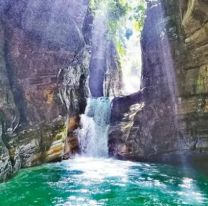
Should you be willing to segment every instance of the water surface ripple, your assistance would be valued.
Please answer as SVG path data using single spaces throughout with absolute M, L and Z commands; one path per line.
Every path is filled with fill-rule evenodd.
M 31 205 L 46 206 L 134 206 L 175 206 L 179 205 L 190 206 L 208 206 L 208 178 L 200 174 L 188 169 L 165 165 L 155 164 L 137 163 L 108 159 L 100 159 L 79 157 L 73 160 L 69 160 L 58 163 L 48 164 L 38 167 L 22 170 L 16 177 L 9 181 L 0 185 L 0 206 L 33 206 Z

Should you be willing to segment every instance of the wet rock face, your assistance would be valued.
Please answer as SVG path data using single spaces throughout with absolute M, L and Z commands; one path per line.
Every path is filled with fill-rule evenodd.
M 187 148 L 189 148 L 202 154 L 208 152 L 208 135 L 207 124 L 208 120 L 207 99 L 207 94 L 208 90 L 207 85 L 208 81 L 207 77 L 208 58 L 207 60 L 208 48 L 207 22 L 208 18 L 208 5 L 207 1 L 198 0 L 187 2 L 185 1 L 183 9 L 182 24 L 184 30 L 185 36 L 184 44 L 185 48 L 185 53 L 183 61 L 183 81 L 180 82 L 180 93 L 181 99 L 179 107 L 179 113 L 181 118 L 182 126 L 183 133 L 185 137 L 183 141 Z
M 80 124 L 80 118 L 79 116 L 76 116 L 69 118 L 68 122 L 67 131 L 67 136 L 65 144 L 64 154 L 64 158 L 67 159 L 72 157 L 76 154 L 80 152 L 78 136 L 77 135 L 77 131 L 75 131 L 79 128 Z
M 12 165 L 10 159 L 10 157 L 8 149 L 4 143 L 2 139 L 3 129 L 1 124 L 0 129 L 0 166 L 1 164 L 0 169 L 0 181 L 2 181 L 6 180 L 7 177 L 13 173 L 12 169 Z
M 89 62 L 89 54 L 86 48 L 82 27 L 87 11 L 87 1 L 40 1 L 31 1 L 19 0 L 14 2 L 8 1 L 4 4 L 1 4 L 0 13 L 1 17 L 0 21 L 0 97 L 0 124 L 2 128 L 2 132 L 0 144 L 0 179 L 4 179 L 10 176 L 21 167 L 26 167 L 60 159 L 64 152 L 64 143 L 66 135 L 66 126 L 65 122 L 68 116 L 76 115 L 83 112 L 86 104 L 85 99 L 87 95 L 86 80 L 88 72 Z M 4 164 L 1 163 L 5 160 Z
M 208 148 L 207 115 L 207 77 L 206 73 L 207 61 L 207 50 L 208 36 L 206 32 L 206 24 L 208 16 L 206 1 L 150 1 L 148 5 L 147 15 L 142 36 L 143 63 L 142 80 L 142 87 L 146 89 L 143 94 L 143 98 L 137 98 L 137 102 L 133 102 L 129 105 L 121 104 L 119 116 L 119 103 L 115 100 L 113 108 L 113 117 L 110 130 L 109 139 L 110 154 L 117 157 L 125 159 L 179 162 L 186 158 L 190 161 L 206 159 Z

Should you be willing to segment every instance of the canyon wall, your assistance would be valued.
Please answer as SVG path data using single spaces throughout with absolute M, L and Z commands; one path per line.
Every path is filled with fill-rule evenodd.
M 163 0 L 159 1 L 148 1 L 147 16 L 145 22 L 141 40 L 143 53 L 142 90 L 135 94 L 125 97 L 114 99 L 113 104 L 111 123 L 111 127 L 109 133 L 109 147 L 111 155 L 124 159 L 129 159 L 147 161 L 184 162 L 199 162 L 203 160 L 207 161 L 208 155 L 207 102 L 207 69 L 208 35 L 207 31 L 208 5 L 206 1 L 198 0 L 188 1 Z
M 87 15 L 88 3 L 83 1 L 29 1 L 19 0 L 17 1 L 6 1 L 1 10 L 0 28 L 1 26 L 0 39 L 0 82 L 1 86 L 0 93 L 1 97 L 0 102 L 1 129 L 0 134 L 0 180 L 3 180 L 12 175 L 21 167 L 26 167 L 60 159 L 64 151 L 64 143 L 67 129 L 65 122 L 68 117 L 82 113 L 85 108 L 87 92 L 86 81 L 89 64 L 89 53 L 86 48 L 82 29 L 86 15 Z

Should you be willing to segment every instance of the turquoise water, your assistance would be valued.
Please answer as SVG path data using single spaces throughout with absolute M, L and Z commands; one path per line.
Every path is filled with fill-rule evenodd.
M 148 206 L 168 206 L 185 205 L 189 206 L 208 205 L 208 177 L 198 174 L 188 169 L 183 169 L 171 166 L 151 164 L 126 162 L 122 161 L 107 159 L 75 158 L 77 159 L 65 161 L 60 163 L 48 164 L 38 167 L 22 170 L 16 177 L 9 181 L 0 185 L 0 206 L 28 206 L 32 205 L 45 206 L 60 206 L 64 205 L 69 206 L 137 206 L 143 205 Z

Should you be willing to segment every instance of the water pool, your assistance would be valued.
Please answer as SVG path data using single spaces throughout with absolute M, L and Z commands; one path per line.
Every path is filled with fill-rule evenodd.
M 17 176 L 7 182 L 0 185 L 0 206 L 28 206 L 32 205 L 45 206 L 60 206 L 64 205 L 69 206 L 142 206 L 174 206 L 178 205 L 197 206 L 208 206 L 208 177 L 204 176 L 189 169 L 181 168 L 172 166 L 157 164 L 136 163 L 127 161 L 122 161 L 110 159 L 106 159 L 86 158 L 80 157 L 73 160 L 69 160 L 57 163 L 50 164 L 46 164 L 42 166 L 26 169 L 20 171 Z

